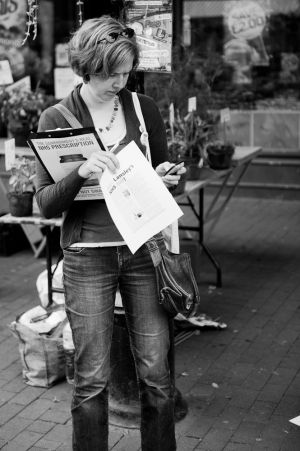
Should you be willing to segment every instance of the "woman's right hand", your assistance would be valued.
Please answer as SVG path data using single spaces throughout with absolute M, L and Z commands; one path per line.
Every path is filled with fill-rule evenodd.
M 79 175 L 84 178 L 88 178 L 94 173 L 99 175 L 107 168 L 114 174 L 119 167 L 119 162 L 116 156 L 112 152 L 102 151 L 97 151 L 92 153 L 88 159 L 79 167 L 78 172 Z

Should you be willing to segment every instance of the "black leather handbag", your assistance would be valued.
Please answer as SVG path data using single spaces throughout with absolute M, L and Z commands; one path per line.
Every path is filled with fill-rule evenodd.
M 186 253 L 176 254 L 169 251 L 164 247 L 162 250 L 154 237 L 146 242 L 147 247 L 150 253 L 156 272 L 157 286 L 158 290 L 159 302 L 171 318 L 180 313 L 186 317 L 190 317 L 195 312 L 200 301 L 200 297 L 198 288 L 191 264 L 190 254 Z

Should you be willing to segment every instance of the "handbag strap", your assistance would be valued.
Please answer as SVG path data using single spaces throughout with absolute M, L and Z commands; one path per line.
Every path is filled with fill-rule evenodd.
M 61 114 L 67 121 L 71 127 L 76 129 L 79 128 L 83 128 L 82 124 L 78 121 L 74 114 L 66 107 L 60 103 L 52 106 L 58 110 Z
M 161 261 L 162 259 L 162 257 L 160 249 L 156 240 L 154 237 L 152 237 L 145 243 L 147 247 L 151 257 L 154 267 L 157 267 Z
M 140 123 L 141 139 L 142 144 L 146 146 L 146 157 L 151 165 L 151 157 L 149 141 L 148 135 L 140 103 L 138 96 L 136 92 L 132 92 L 132 98 L 135 109 L 135 111 Z M 147 247 L 154 265 L 154 267 L 158 266 L 162 259 L 161 253 L 156 239 L 152 237 L 145 243 Z
M 151 154 L 150 150 L 149 139 L 145 122 L 140 103 L 138 96 L 136 92 L 132 92 L 132 98 L 135 109 L 135 111 L 140 123 L 141 138 L 141 142 L 146 148 L 146 156 L 147 160 L 151 163 Z

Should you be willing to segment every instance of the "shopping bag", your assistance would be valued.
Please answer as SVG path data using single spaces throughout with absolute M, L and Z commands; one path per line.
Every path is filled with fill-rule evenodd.
M 52 329 L 48 330 L 51 325 L 51 314 L 56 312 L 46 312 L 47 318 L 43 319 L 41 314 L 40 326 L 38 320 L 32 322 L 28 325 L 22 323 L 22 314 L 8 326 L 19 342 L 19 350 L 22 366 L 22 373 L 24 381 L 28 385 L 48 388 L 65 377 L 65 358 L 62 334 L 63 328 L 67 321 L 65 312 L 61 311 L 59 316 L 55 315 L 57 324 Z M 39 306 L 29 311 L 30 312 L 38 313 L 43 308 Z M 44 332 L 39 334 L 39 327 Z M 46 321 L 50 317 L 47 325 Z

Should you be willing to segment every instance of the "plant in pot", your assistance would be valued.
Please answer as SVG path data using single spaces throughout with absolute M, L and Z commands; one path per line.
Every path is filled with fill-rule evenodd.
M 210 168 L 217 170 L 228 169 L 231 165 L 232 157 L 234 153 L 235 147 L 233 144 L 227 141 L 220 140 L 216 140 L 211 142 L 206 146 L 205 151 L 205 157 L 206 161 Z
M 191 180 L 199 178 L 201 169 L 204 159 L 204 149 L 206 144 L 210 139 L 213 129 L 213 118 L 210 114 L 206 113 L 203 120 L 196 111 L 190 112 L 183 118 L 178 110 L 172 125 L 166 123 L 168 143 L 170 161 L 175 162 L 179 160 L 185 160 L 185 165 L 187 168 L 187 173 L 186 178 Z
M 0 87 L 0 135 L 1 139 L 3 137 L 5 138 L 7 135 L 7 130 L 6 121 L 5 121 L 2 113 L 3 105 L 7 102 L 9 97 L 8 93 L 5 89 Z
M 0 106 L 0 110 L 1 120 L 7 128 L 8 137 L 15 138 L 15 142 L 16 146 L 27 146 L 26 141 L 30 131 L 36 131 L 37 129 L 39 119 L 43 110 L 55 103 L 53 96 L 45 94 L 45 93 L 38 89 L 35 91 L 27 90 L 13 89 L 8 91 L 2 88 L 0 94 L 0 99 L 2 99 Z
M 26 157 L 20 157 L 16 156 L 14 164 L 11 169 L 11 175 L 9 179 L 9 191 L 7 195 L 9 203 L 10 213 L 14 216 L 22 217 L 23 216 L 31 216 L 33 207 L 33 197 L 35 190 L 34 182 L 35 172 L 35 161 Z
M 230 139 L 228 135 L 228 130 L 230 133 L 230 126 L 228 129 L 226 126 L 226 122 L 224 121 L 220 122 L 221 116 L 219 116 L 215 125 L 216 129 L 214 136 L 215 138 L 210 140 L 205 147 L 204 153 L 205 155 L 205 161 L 208 166 L 213 169 L 218 170 L 228 169 L 231 165 L 232 159 L 233 153 L 234 155 L 235 146 Z M 220 135 L 223 138 L 219 138 Z
M 174 139 L 173 141 L 168 140 L 168 161 L 173 162 L 171 163 L 176 163 L 182 160 L 184 160 L 182 151 L 183 147 L 181 142 Z M 182 174 L 177 186 L 175 188 L 171 188 L 171 193 L 174 195 L 178 195 L 184 192 L 186 181 L 186 173 Z

